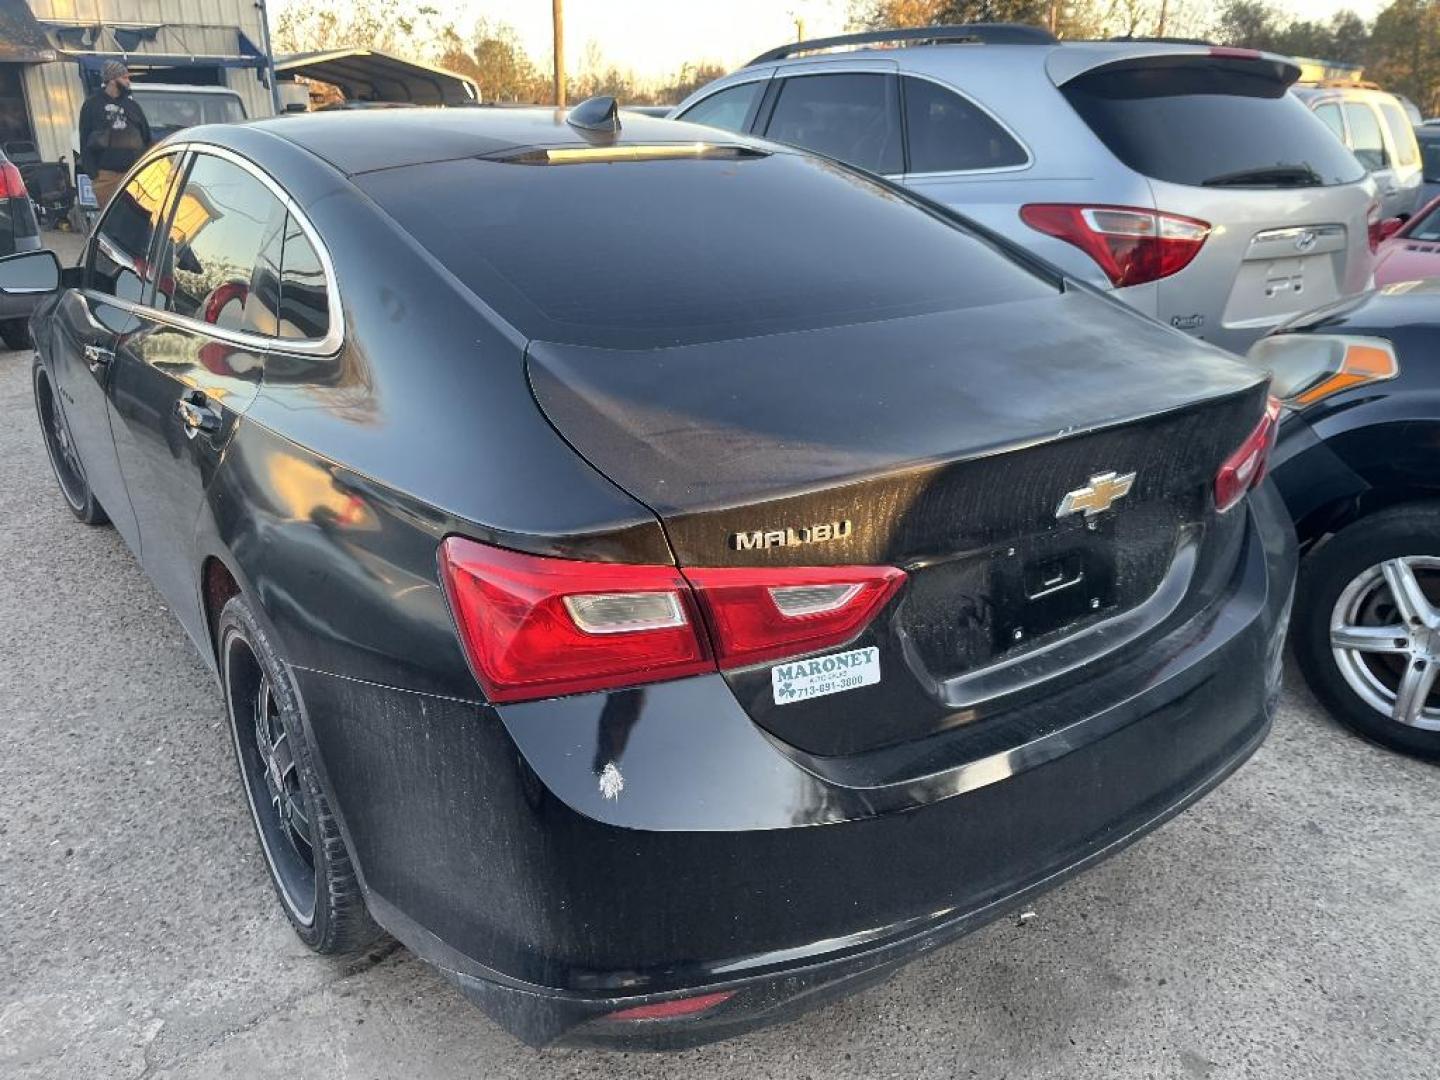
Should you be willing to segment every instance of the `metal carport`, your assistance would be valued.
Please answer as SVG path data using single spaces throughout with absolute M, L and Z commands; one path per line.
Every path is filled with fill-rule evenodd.
M 280 78 L 299 76 L 333 85 L 340 90 L 348 101 L 394 102 L 433 106 L 473 105 L 480 101 L 479 88 L 471 79 L 440 68 L 370 50 L 357 48 L 276 56 L 275 69 Z

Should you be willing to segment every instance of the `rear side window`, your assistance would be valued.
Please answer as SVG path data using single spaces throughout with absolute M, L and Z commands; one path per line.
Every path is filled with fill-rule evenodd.
M 766 132 L 767 138 L 808 149 L 873 172 L 892 175 L 904 171 L 901 125 L 897 77 L 888 74 L 846 73 L 785 78 Z
M 271 336 L 276 333 L 278 288 L 286 209 L 269 188 L 250 172 L 229 161 L 203 153 L 197 157 L 174 209 L 155 305 L 220 328 Z
M 1338 105 L 1331 103 L 1324 103 L 1317 106 L 1314 110 L 1315 115 L 1325 123 L 1334 133 L 1337 138 L 1343 143 L 1346 138 L 1343 119 Z
M 724 89 L 696 104 L 679 117 L 688 122 L 707 125 L 733 131 L 743 130 L 754 106 L 767 83 L 763 80 L 757 80 Z
M 1061 87 L 1065 97 L 1105 145 L 1126 165 L 1149 178 L 1190 186 L 1293 186 L 1298 183 L 1330 185 L 1359 181 L 1364 174 L 1354 159 L 1302 102 L 1287 92 L 1287 83 L 1278 66 L 1267 62 L 1240 61 L 1222 62 L 1206 57 L 1202 64 L 1187 56 L 1115 64 L 1079 77 Z
M 1355 156 L 1367 170 L 1373 171 L 1387 167 L 1389 162 L 1379 121 L 1374 111 L 1368 104 L 1357 102 L 1346 102 L 1343 106 L 1351 135 L 1351 147 Z
M 329 301 L 324 270 L 320 258 L 296 219 L 292 215 L 288 220 L 284 243 L 283 265 L 278 336 L 286 340 L 321 339 L 327 335 L 330 326 Z
M 1028 162 L 1028 153 L 995 120 L 973 103 L 958 94 L 927 80 L 905 76 L 903 83 L 906 124 L 909 149 L 908 172 L 959 171 L 1017 167 Z
M 165 211 L 165 200 L 180 161 L 180 154 L 168 154 L 153 159 L 130 178 L 123 188 L 116 193 L 97 228 L 87 272 L 87 287 L 97 292 L 138 303 L 143 301 L 147 288 L 156 278 L 149 260 L 156 233 Z
M 1383 102 L 1379 106 L 1391 135 L 1391 140 L 1395 148 L 1398 164 L 1404 166 L 1412 166 L 1417 163 L 1419 157 L 1413 129 L 1406 114 L 1398 104 Z

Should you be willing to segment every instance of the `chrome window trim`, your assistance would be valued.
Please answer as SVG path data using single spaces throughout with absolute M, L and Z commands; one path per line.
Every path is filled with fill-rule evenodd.
M 226 147 L 200 142 L 166 142 L 140 160 L 122 182 L 156 158 L 176 151 L 218 157 L 239 167 L 257 179 L 274 195 L 297 222 L 319 258 L 324 273 L 330 324 L 326 336 L 320 339 L 288 339 L 226 329 L 183 315 L 86 289 L 87 296 L 162 324 L 193 331 L 257 352 L 315 356 L 331 356 L 339 352 L 344 343 L 345 325 L 333 263 L 327 247 L 307 217 L 284 189 L 258 165 Z M 95 243 L 101 243 L 97 226 Z
M 1035 163 L 1035 157 L 1027 142 L 1003 119 L 970 94 L 939 78 L 915 71 L 902 70 L 898 73 L 902 78 L 907 77 L 929 82 L 959 97 L 987 116 L 1019 146 L 1027 157 L 1022 164 L 973 169 L 937 170 L 905 173 L 906 179 L 924 179 L 965 176 L 979 176 L 1020 172 L 1032 168 Z M 908 116 L 901 116 L 906 129 L 907 146 L 909 141 Z

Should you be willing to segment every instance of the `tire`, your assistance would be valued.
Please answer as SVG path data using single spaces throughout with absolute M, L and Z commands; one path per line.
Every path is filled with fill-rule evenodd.
M 90 488 L 78 452 L 70 438 L 65 418 L 59 409 L 48 373 L 36 355 L 32 363 L 32 383 L 37 413 L 48 457 L 65 503 L 75 517 L 84 524 L 95 526 L 106 525 L 110 519 Z
M 0 337 L 6 348 L 13 350 L 21 350 L 33 348 L 33 340 L 30 331 L 28 319 L 12 319 L 0 321 Z
M 354 869 L 334 815 L 318 781 L 294 688 L 268 639 L 242 595 L 229 600 L 220 614 L 216 634 L 221 677 L 241 781 L 267 869 L 286 916 L 299 938 L 314 952 L 322 954 L 356 954 L 383 934 L 368 913 Z M 259 750 L 264 737 L 269 750 Z
M 1387 747 L 1427 759 L 1440 760 L 1440 566 L 1440 503 L 1421 503 L 1384 510 L 1347 527 L 1307 557 L 1301 567 L 1292 632 L 1297 659 L 1310 687 L 1338 720 L 1362 736 Z M 1412 581 L 1419 591 L 1407 605 L 1397 605 L 1394 583 L 1399 583 L 1403 593 Z M 1358 626 L 1360 634 L 1343 632 Z

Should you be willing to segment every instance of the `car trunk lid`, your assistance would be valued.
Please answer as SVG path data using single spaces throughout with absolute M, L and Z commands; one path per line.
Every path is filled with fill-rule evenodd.
M 803 750 L 821 754 L 854 753 L 986 718 L 1022 700 L 1034 686 L 1082 677 L 1083 664 L 1106 650 L 1138 641 L 1178 607 L 1202 561 L 1219 556 L 1211 487 L 1218 467 L 1254 426 L 1264 406 L 1264 380 L 1252 370 L 1082 290 L 1055 297 L 810 331 L 664 348 L 624 350 L 533 342 L 527 359 L 532 386 L 546 416 L 583 456 L 661 518 L 681 567 L 895 565 L 908 571 L 907 587 L 846 649 L 872 649 L 877 678 L 841 692 L 795 701 L 781 694 L 782 664 L 768 663 L 726 675 L 755 721 Z M 1080 505 L 1058 516 L 1066 496 Z

